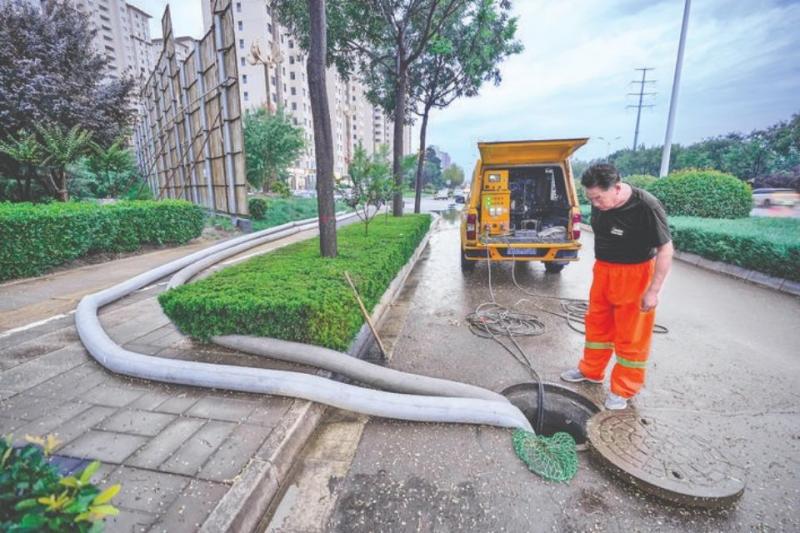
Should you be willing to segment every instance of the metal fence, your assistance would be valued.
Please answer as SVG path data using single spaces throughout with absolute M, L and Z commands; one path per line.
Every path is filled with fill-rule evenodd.
M 241 107 L 239 95 L 234 23 L 230 0 L 217 0 L 213 7 L 213 26 L 182 62 L 177 60 L 169 6 L 162 17 L 163 47 L 155 68 L 141 91 L 140 108 L 134 139 L 139 166 L 156 198 L 182 198 L 214 211 L 235 216 L 247 216 L 246 186 Z

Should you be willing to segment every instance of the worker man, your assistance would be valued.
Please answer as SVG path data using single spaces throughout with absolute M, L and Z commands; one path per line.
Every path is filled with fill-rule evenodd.
M 591 221 L 595 242 L 595 262 L 588 311 L 585 318 L 586 333 L 584 353 L 577 367 L 560 374 L 563 381 L 601 383 L 612 354 L 616 351 L 616 361 L 611 374 L 610 391 L 605 401 L 606 409 L 624 409 L 643 386 L 659 295 L 671 267 L 673 247 L 665 210 L 659 201 L 651 194 L 621 181 L 617 169 L 611 164 L 596 164 L 587 169 L 580 178 L 586 197 L 592 203 Z

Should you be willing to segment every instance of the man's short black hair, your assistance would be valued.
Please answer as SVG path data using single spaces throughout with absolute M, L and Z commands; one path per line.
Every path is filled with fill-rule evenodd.
M 619 173 L 614 165 L 605 163 L 591 165 L 582 175 L 581 179 L 581 183 L 584 187 L 589 188 L 598 187 L 603 190 L 607 190 L 620 181 Z

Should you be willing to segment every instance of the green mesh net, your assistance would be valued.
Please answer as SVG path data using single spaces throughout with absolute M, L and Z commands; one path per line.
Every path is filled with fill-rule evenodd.
M 528 466 L 529 470 L 533 472 L 547 480 L 563 482 L 569 481 L 577 474 L 578 460 L 575 440 L 570 434 L 563 432 L 558 432 L 550 437 L 542 436 L 520 429 L 515 429 L 512 437 L 514 450 L 520 459 Z

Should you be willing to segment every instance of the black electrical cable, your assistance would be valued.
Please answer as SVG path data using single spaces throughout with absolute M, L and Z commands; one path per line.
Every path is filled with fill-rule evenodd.
M 537 385 L 537 403 L 536 430 L 537 434 L 541 434 L 544 423 L 544 390 L 542 381 L 527 354 L 517 341 L 514 336 L 537 336 L 543 334 L 546 326 L 532 314 L 516 312 L 497 303 L 492 285 L 491 270 L 491 261 L 488 246 L 487 249 L 487 259 L 489 291 L 492 301 L 480 304 L 475 311 L 467 316 L 466 320 L 472 333 L 482 338 L 491 338 L 505 350 L 513 356 L 515 360 L 528 370 Z M 499 339 L 504 336 L 509 338 L 517 351 L 516 352 Z
M 564 318 L 570 328 L 580 334 L 585 335 L 585 329 L 580 328 L 575 324 L 585 324 L 585 318 L 589 305 L 587 300 L 570 298 L 534 293 L 523 288 L 518 282 L 516 278 L 514 265 L 512 265 L 512 280 L 514 284 L 520 291 L 529 296 L 536 298 L 542 298 L 559 300 L 562 312 L 560 313 L 543 307 L 534 301 L 525 299 L 519 301 L 526 301 L 530 303 L 539 310 L 552 315 Z M 653 329 L 653 333 L 660 334 L 665 334 L 669 333 L 668 327 L 658 324 L 654 324 Z

